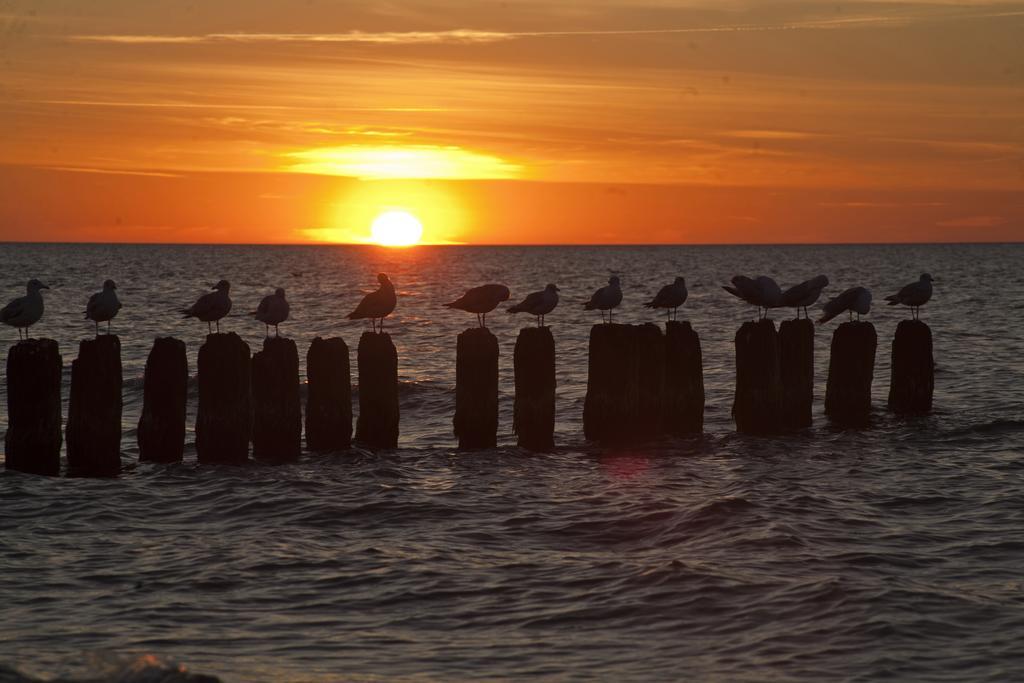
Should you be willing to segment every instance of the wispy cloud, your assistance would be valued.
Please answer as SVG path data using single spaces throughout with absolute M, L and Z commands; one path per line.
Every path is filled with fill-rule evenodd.
M 47 170 L 53 170 L 67 172 L 102 174 L 140 176 L 173 178 L 179 178 L 184 177 L 178 174 L 165 172 L 151 171 L 123 170 L 85 167 L 48 166 L 46 167 L 38 167 Z
M 988 215 L 977 215 L 940 221 L 935 224 L 941 227 L 957 227 L 984 228 L 997 227 L 1007 223 L 1006 218 L 1002 216 Z

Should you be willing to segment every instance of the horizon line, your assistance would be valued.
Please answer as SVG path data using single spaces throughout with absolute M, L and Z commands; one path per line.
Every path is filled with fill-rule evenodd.
M 1024 238 L 1017 240 L 930 241 L 856 242 L 720 242 L 608 243 L 426 243 L 397 247 L 364 242 L 122 242 L 114 241 L 0 240 L 0 245 L 25 245 L 140 246 L 197 246 L 230 247 L 245 246 L 258 247 L 357 247 L 404 251 L 420 247 L 443 248 L 506 247 L 510 248 L 533 247 L 710 247 L 783 246 L 896 246 L 1019 245 L 1024 244 Z

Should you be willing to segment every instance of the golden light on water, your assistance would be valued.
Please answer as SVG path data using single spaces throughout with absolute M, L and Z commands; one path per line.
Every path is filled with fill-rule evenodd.
M 423 145 L 385 146 L 350 145 L 339 147 L 317 148 L 288 153 L 284 156 L 297 161 L 285 168 L 289 171 L 303 173 L 352 177 L 367 180 L 394 179 L 442 179 L 457 180 L 480 179 L 512 179 L 521 176 L 522 167 L 499 157 L 452 146 Z
M 423 226 L 419 219 L 407 211 L 391 210 L 383 213 L 376 217 L 371 226 L 371 234 L 374 242 L 382 246 L 402 247 L 411 246 L 419 243 L 423 233 Z

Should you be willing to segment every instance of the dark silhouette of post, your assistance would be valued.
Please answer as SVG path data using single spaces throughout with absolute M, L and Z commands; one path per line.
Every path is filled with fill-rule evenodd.
M 255 353 L 252 358 L 253 442 L 253 457 L 260 460 L 280 462 L 299 459 L 301 452 L 302 424 L 298 353 L 295 342 L 287 337 L 265 337 L 262 350 Z
M 455 435 L 459 438 L 459 449 L 494 448 L 497 442 L 498 404 L 498 358 L 499 352 L 497 339 L 487 328 L 468 328 L 458 335 L 456 359 L 456 408 L 453 423 Z
M 666 374 L 666 344 L 665 337 L 660 327 L 652 322 L 633 326 L 634 344 L 634 352 L 636 356 L 637 384 L 637 412 L 634 424 L 636 438 L 653 438 L 663 434 L 664 405 Z
M 835 331 L 832 339 L 825 405 L 825 411 L 832 421 L 843 426 L 864 426 L 870 421 L 871 395 L 877 339 L 875 328 L 870 322 L 851 321 L 841 324 Z
M 640 389 L 638 363 L 636 348 L 637 337 L 632 326 L 620 324 L 599 324 L 592 327 L 589 340 L 588 371 L 587 391 L 583 410 L 584 434 L 587 439 L 608 442 L 625 442 L 635 437 L 640 400 L 639 393 Z
M 799 319 L 783 320 L 779 329 L 780 369 L 782 386 L 781 425 L 784 429 L 801 429 L 811 426 L 814 386 L 814 325 L 810 319 Z
M 888 405 L 891 410 L 900 414 L 925 414 L 931 411 L 934 387 L 934 362 L 931 329 L 921 320 L 903 320 L 898 325 L 892 346 L 891 369 L 891 376 Z
M 186 423 L 186 409 L 188 389 L 188 372 L 185 342 L 171 337 L 157 337 L 145 365 L 143 408 L 137 431 L 140 461 L 167 462 L 180 462 L 183 458 Z
M 305 430 L 307 448 L 316 451 L 342 450 L 351 447 L 352 427 L 352 411 L 349 349 L 342 338 L 324 339 L 316 336 L 307 352 L 307 397 Z
M 120 472 L 121 464 L 120 456 L 122 401 L 122 373 L 119 338 L 115 335 L 103 335 L 80 342 L 79 357 L 72 361 L 69 409 L 66 429 L 68 468 L 71 474 L 86 476 L 115 476 Z
M 768 434 L 780 431 L 780 408 L 782 400 L 782 389 L 778 333 L 772 320 L 766 319 L 755 322 L 745 322 L 735 336 L 736 364 L 736 387 L 732 412 L 738 432 L 757 434 Z
M 399 434 L 399 410 L 397 364 L 397 352 L 388 333 L 364 332 L 360 338 L 357 353 L 359 404 L 360 408 L 357 422 L 356 441 L 372 448 L 396 448 Z
M 5 437 L 5 467 L 9 469 L 35 474 L 55 476 L 60 473 L 60 455 L 62 443 L 62 413 L 61 396 L 62 362 L 57 342 L 51 339 L 30 339 L 18 343 L 10 348 L 7 359 L 6 378 L 8 427 Z
M 223 463 L 242 463 L 247 460 L 251 428 L 251 375 L 249 347 L 235 332 L 209 334 L 198 353 L 198 379 L 199 397 L 196 424 L 196 450 L 200 462 Z
M 520 330 L 514 350 L 515 399 L 513 423 L 519 446 L 532 451 L 545 452 L 554 449 L 555 395 L 556 382 L 554 338 L 549 327 L 527 327 Z
M 687 321 L 668 321 L 666 325 L 665 348 L 664 425 L 666 432 L 675 435 L 700 434 L 703 430 L 703 419 L 705 399 L 702 360 L 702 351 L 699 336 Z

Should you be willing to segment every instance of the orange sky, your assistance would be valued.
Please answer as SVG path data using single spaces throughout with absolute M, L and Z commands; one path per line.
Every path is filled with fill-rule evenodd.
M 164 1 L 12 1 L 0 5 L 0 240 L 281 242 L 365 240 L 374 215 L 398 207 L 423 220 L 426 241 L 488 243 L 1007 241 L 1024 239 L 1024 2 L 874 1 L 632 0 L 368 2 Z

